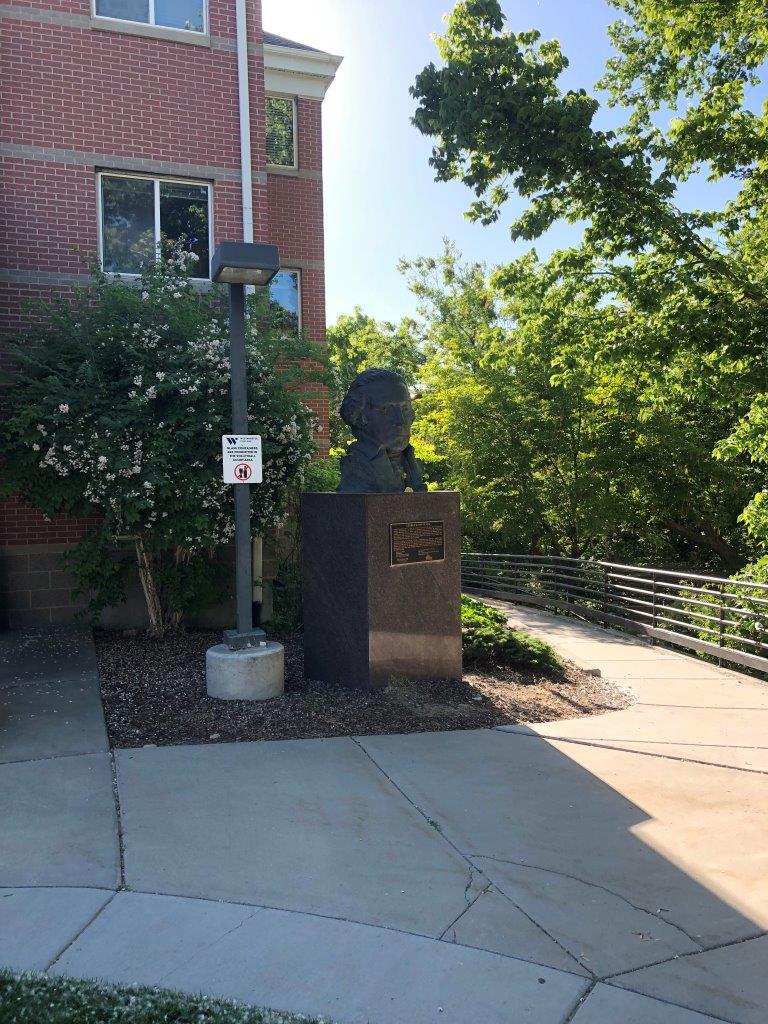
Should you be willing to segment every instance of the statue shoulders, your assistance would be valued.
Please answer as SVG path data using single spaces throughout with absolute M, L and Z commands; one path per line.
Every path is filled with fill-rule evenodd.
M 346 453 L 340 458 L 341 482 L 336 490 L 341 493 L 363 493 L 377 490 L 375 469 L 372 465 L 372 459 L 364 442 L 356 441 L 347 448 Z

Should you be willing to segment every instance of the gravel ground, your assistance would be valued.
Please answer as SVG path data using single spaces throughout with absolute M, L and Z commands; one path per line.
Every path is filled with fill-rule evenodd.
M 285 695 L 262 702 L 221 701 L 207 697 L 205 686 L 205 650 L 220 640 L 220 633 L 201 629 L 158 640 L 106 631 L 96 631 L 98 665 L 110 741 L 112 747 L 362 735 L 482 728 L 521 722 L 541 722 L 620 709 L 632 703 L 626 692 L 567 663 L 562 678 L 508 668 L 468 669 L 460 683 L 446 680 L 396 681 L 383 690 L 368 692 L 352 691 L 304 679 L 301 639 L 282 637 L 286 658 Z

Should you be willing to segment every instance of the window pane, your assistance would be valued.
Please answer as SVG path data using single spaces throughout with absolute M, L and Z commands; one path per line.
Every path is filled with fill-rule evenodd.
M 184 249 L 195 253 L 199 259 L 191 267 L 191 276 L 201 278 L 209 278 L 208 194 L 208 187 L 160 181 L 160 227 L 164 248 L 167 252 L 167 245 L 182 240 Z
M 129 273 L 140 273 L 140 262 L 154 256 L 154 182 L 148 179 L 102 176 L 102 223 L 103 269 L 108 272 Z
M 202 32 L 204 28 L 203 0 L 155 0 L 155 24 L 163 26 L 180 28 Z
M 96 0 L 96 14 L 100 16 L 145 23 L 149 23 L 149 0 Z
M 298 330 L 300 313 L 299 306 L 299 275 L 297 271 L 280 271 L 275 275 L 269 286 L 270 305 L 279 323 L 288 329 Z
M 266 105 L 267 163 L 282 166 L 295 166 L 294 155 L 293 100 L 273 97 L 266 97 Z

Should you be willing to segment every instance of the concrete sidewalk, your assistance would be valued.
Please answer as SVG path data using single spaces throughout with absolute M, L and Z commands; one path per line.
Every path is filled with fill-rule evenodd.
M 765 758 L 768 686 L 576 622 L 510 606 L 509 619 L 547 637 L 563 654 L 631 688 L 639 702 L 624 711 L 546 725 L 466 732 L 136 749 L 108 752 L 89 636 L 63 631 L 0 637 L 0 884 L 0 965 L 206 992 L 353 1024 L 703 1024 L 710 1020 L 763 1024 L 768 1014 L 768 847 L 768 764 Z

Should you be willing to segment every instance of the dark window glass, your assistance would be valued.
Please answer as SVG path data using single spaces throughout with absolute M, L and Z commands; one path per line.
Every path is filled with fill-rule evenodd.
M 204 28 L 203 0 L 155 0 L 155 24 L 168 27 L 173 27 L 202 32 Z
M 293 100 L 274 97 L 266 97 L 266 128 L 267 164 L 293 167 L 295 163 L 294 156 L 294 129 Z
M 102 176 L 102 227 L 103 267 L 106 272 L 127 273 L 139 273 L 141 262 L 154 256 L 154 182 L 148 179 Z
M 197 262 L 192 265 L 190 272 L 192 277 L 209 278 L 208 191 L 207 187 L 188 184 L 160 181 L 160 229 L 164 244 L 181 241 L 184 248 L 196 254 Z
M 279 271 L 270 283 L 269 288 L 270 306 L 277 322 L 287 329 L 298 330 L 300 317 L 299 286 L 299 275 L 297 271 Z
M 145 23 L 149 23 L 149 0 L 96 0 L 96 14 L 100 16 Z

